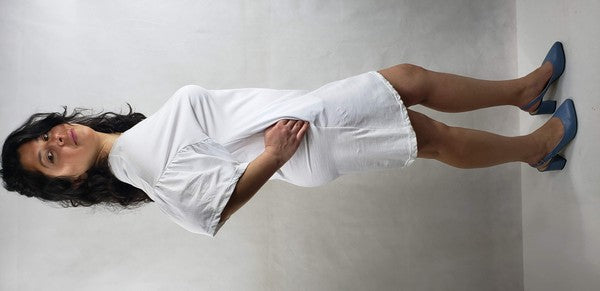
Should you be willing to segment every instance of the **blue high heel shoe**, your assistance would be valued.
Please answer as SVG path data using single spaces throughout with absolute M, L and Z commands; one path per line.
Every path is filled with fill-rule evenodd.
M 529 165 L 537 169 L 541 172 L 557 170 L 562 170 L 566 163 L 566 159 L 562 156 L 558 154 L 575 136 L 577 131 L 577 118 L 574 103 L 571 99 L 566 99 L 556 111 L 552 117 L 556 117 L 559 118 L 563 125 L 563 137 L 559 143 L 549 154 L 536 164 L 531 164 Z M 549 162 L 548 167 L 541 171 L 538 167 L 539 167 Z
M 561 42 L 555 42 L 549 51 L 547 55 L 542 63 L 542 65 L 547 61 L 551 62 L 553 68 L 553 72 L 551 77 L 545 87 L 540 94 L 526 105 L 520 108 L 526 112 L 532 106 L 543 98 L 550 85 L 560 77 L 564 71 L 565 65 L 565 57 L 563 47 Z M 534 112 L 530 112 L 530 115 L 547 114 L 554 113 L 556 106 L 556 101 L 553 100 L 541 101 L 537 108 Z

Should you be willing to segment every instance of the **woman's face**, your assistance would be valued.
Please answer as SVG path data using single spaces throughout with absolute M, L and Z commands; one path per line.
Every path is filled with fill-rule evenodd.
M 84 125 L 76 124 L 61 124 L 53 127 L 49 132 L 43 134 L 37 138 L 24 144 L 19 147 L 20 159 L 23 166 L 26 170 L 41 172 L 47 176 L 54 177 L 60 176 L 69 178 L 74 181 L 81 176 L 91 167 L 96 163 L 99 154 L 102 148 L 102 136 L 97 132 L 91 128 Z

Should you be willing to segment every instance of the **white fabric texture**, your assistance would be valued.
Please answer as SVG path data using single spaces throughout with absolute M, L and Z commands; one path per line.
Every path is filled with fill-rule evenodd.
M 219 221 L 223 209 L 230 197 L 237 182 L 247 167 L 264 149 L 264 130 L 281 119 L 309 120 L 310 126 L 294 155 L 270 178 L 305 187 L 313 187 L 325 184 L 344 174 L 363 171 L 405 167 L 413 163 L 417 154 L 417 139 L 399 95 L 382 75 L 372 70 L 365 73 L 327 84 L 313 91 L 255 88 L 208 90 L 196 85 L 188 85 L 181 88 L 155 113 L 123 133 L 116 140 L 109 154 L 109 165 L 117 178 L 145 191 L 164 213 L 181 226 L 189 231 L 214 237 L 222 225 Z

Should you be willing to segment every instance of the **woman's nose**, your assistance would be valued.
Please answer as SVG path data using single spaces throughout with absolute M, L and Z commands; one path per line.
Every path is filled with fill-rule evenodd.
M 65 140 L 65 134 L 63 133 L 55 133 L 53 137 L 53 139 L 57 144 L 62 146 L 64 144 Z

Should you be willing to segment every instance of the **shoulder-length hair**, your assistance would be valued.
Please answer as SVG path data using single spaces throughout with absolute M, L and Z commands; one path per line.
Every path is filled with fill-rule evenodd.
M 21 164 L 18 149 L 22 144 L 34 139 L 47 132 L 54 126 L 65 123 L 74 123 L 87 126 L 99 132 L 108 133 L 122 133 L 147 117 L 142 114 L 133 112 L 128 102 L 129 114 L 117 114 L 113 112 L 107 112 L 102 114 L 85 116 L 80 112 L 88 109 L 76 108 L 71 115 L 66 116 L 67 107 L 63 105 L 64 113 L 34 113 L 26 122 L 8 136 L 4 144 L 2 152 L 2 167 L 0 171 L 3 181 L 3 186 L 9 191 L 15 191 L 28 197 L 35 197 L 44 202 L 56 202 L 63 207 L 91 206 L 102 203 L 106 206 L 113 206 L 120 205 L 124 208 L 133 208 L 152 201 L 145 192 L 131 185 L 118 180 L 110 170 L 107 157 L 103 159 L 86 171 L 87 177 L 78 187 L 74 187 L 73 182 L 65 177 L 50 177 L 38 172 L 26 171 Z

